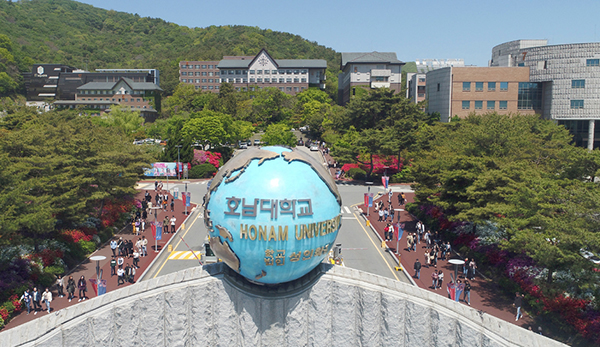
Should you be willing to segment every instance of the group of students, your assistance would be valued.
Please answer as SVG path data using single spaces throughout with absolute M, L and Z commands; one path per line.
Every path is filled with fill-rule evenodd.
M 115 275 L 118 276 L 118 280 L 117 285 L 119 286 L 127 282 L 134 283 L 134 278 L 136 273 L 136 269 L 139 268 L 138 262 L 140 255 L 138 249 L 135 249 L 133 257 L 133 265 L 124 262 L 124 260 L 120 255 L 117 259 L 114 255 L 110 262 L 111 273 L 111 277 Z
M 42 304 L 46 305 L 46 310 L 49 314 L 51 311 L 51 303 L 53 300 L 53 295 L 49 288 L 46 288 L 44 292 L 40 293 L 36 287 L 34 287 L 32 292 L 29 288 L 24 292 L 20 299 L 20 300 L 24 302 L 27 310 L 27 314 L 29 315 L 33 309 L 35 315 L 43 309 Z M 85 277 L 82 275 L 76 283 L 72 276 L 69 276 L 66 287 L 69 303 L 73 300 L 76 289 L 79 289 L 78 301 L 86 300 L 87 285 Z M 65 287 L 64 278 L 58 274 L 56 282 L 58 297 L 62 298 L 66 295 L 64 293 Z

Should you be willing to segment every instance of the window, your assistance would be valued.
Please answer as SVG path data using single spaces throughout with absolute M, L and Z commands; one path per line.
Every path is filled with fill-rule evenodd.
M 257 72 L 256 70 L 257 74 L 262 74 L 262 70 L 257 70 Z
M 520 64 L 519 62 L 517 66 L 520 67 L 524 67 L 525 65 L 525 64 L 521 62 Z
M 587 59 L 586 62 L 586 66 L 600 66 L 600 59 Z
M 207 89 L 207 86 L 202 86 L 202 89 L 205 90 Z
M 270 78 L 264 78 L 264 82 L 266 83 L 270 83 Z
M 470 109 L 470 101 L 462 101 L 462 109 Z
M 487 108 L 488 110 L 492 110 L 495 109 L 495 101 L 487 101 Z
M 241 75 L 241 70 L 235 70 L 235 74 L 237 75 Z
M 470 91 L 471 86 L 471 82 L 463 82 L 463 91 Z
M 270 74 L 270 70 L 264 70 L 264 74 Z
M 294 83 L 299 83 L 299 78 L 295 78 L 293 79 Z
M 208 76 L 209 75 L 210 76 L 214 76 L 214 72 L 209 72 Z
M 284 91 L 284 87 L 279 87 L 279 90 L 283 92 Z
M 195 79 L 195 83 L 200 83 L 200 79 Z
M 308 82 L 307 81 L 307 79 L 305 78 L 301 78 L 301 82 L 304 83 Z
M 506 108 L 507 110 L 507 101 L 499 101 L 499 109 L 505 110 Z
M 228 74 L 231 75 L 233 75 L 235 73 L 234 70 L 228 70 Z
M 301 70 L 300 73 L 302 74 L 306 74 L 309 72 L 306 70 Z
M 207 66 L 206 65 L 202 65 L 202 69 L 206 69 Z
M 183 71 L 185 72 L 181 72 L 182 77 L 183 76 L 187 76 L 187 72 Z
M 291 91 L 292 89 L 292 87 L 286 87 L 286 91 Z
M 200 69 L 200 65 L 195 65 L 195 69 Z
M 255 78 L 249 78 L 249 82 L 252 83 L 256 82 L 255 81 Z
M 287 75 L 288 74 L 292 74 L 292 70 L 286 70 Z
M 277 74 L 278 71 L 276 70 L 272 70 L 272 74 Z
M 496 89 L 496 82 L 488 82 L 488 91 L 495 91 Z
M 201 73 L 199 72 L 195 72 L 195 76 L 201 76 Z
M 227 71 L 225 70 L 221 70 L 221 75 L 226 75 L 227 73 Z
M 425 78 L 420 78 L 419 77 L 418 82 L 425 82 Z
M 215 87 L 212 86 L 208 86 L 208 89 L 211 90 Z
M 440 83 L 437 83 L 437 90 L 439 93 L 440 89 Z M 464 83 L 463 85 L 463 90 L 464 88 Z M 470 86 L 469 87 L 470 89 Z
M 507 91 L 508 89 L 508 82 L 500 82 L 500 91 Z
M 255 70 L 249 70 L 249 74 L 255 74 Z
M 185 83 L 187 82 L 187 79 L 182 79 L 182 82 Z
M 474 102 L 475 109 L 482 109 L 483 107 L 483 101 L 479 100 Z
M 213 69 L 213 65 L 208 65 L 208 69 Z
M 262 83 L 262 78 L 257 78 L 257 83 Z
M 572 80 L 572 88 L 585 88 L 585 80 Z
M 284 83 L 285 81 L 285 79 L 283 78 L 279 78 L 279 83 Z
M 209 83 L 213 83 L 213 79 L 208 79 L 208 81 Z
M 292 78 L 286 78 L 286 83 L 292 83 Z
M 285 74 L 285 70 L 278 70 L 279 72 L 279 74 Z
M 571 109 L 583 109 L 584 107 L 584 100 L 571 100 Z
M 207 76 L 207 72 L 203 72 L 202 71 L 201 76 Z
M 206 83 L 207 81 L 207 79 L 202 79 L 202 83 Z
M 542 87 L 541 83 L 525 82 L 519 82 L 518 87 L 518 103 L 517 107 L 519 110 L 524 109 L 528 109 L 541 110 L 542 94 Z
M 483 91 L 484 86 L 484 82 L 476 82 L 476 91 Z

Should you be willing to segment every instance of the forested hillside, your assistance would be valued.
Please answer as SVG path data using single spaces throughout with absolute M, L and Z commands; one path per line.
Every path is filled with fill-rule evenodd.
M 326 59 L 331 70 L 338 71 L 340 58 L 334 50 L 308 41 L 297 35 L 244 26 L 213 26 L 206 28 L 189 28 L 157 19 L 137 15 L 101 9 L 71 0 L 35 0 L 15 2 L 0 0 L 0 95 L 6 95 L 19 90 L 22 85 L 18 71 L 27 71 L 32 63 L 62 63 L 92 71 L 97 68 L 158 68 L 161 74 L 161 86 L 169 95 L 178 83 L 178 61 L 183 60 L 219 60 L 225 55 L 255 55 L 264 47 L 275 59 Z

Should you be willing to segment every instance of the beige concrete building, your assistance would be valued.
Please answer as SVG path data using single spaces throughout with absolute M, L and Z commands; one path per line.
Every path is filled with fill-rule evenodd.
M 429 113 L 438 112 L 443 122 L 448 122 L 452 117 L 457 116 L 463 118 L 473 113 L 478 114 L 493 112 L 500 114 L 516 113 L 527 114 L 533 114 L 541 112 L 541 99 L 542 91 L 537 84 L 529 82 L 529 67 L 449 67 L 428 72 L 426 79 L 426 91 Z

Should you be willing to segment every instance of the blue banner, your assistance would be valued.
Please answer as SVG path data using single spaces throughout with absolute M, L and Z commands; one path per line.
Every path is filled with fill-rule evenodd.
M 162 240 L 162 231 L 163 223 L 161 222 L 157 222 L 156 231 L 156 240 Z
M 368 198 L 369 199 L 368 202 L 368 207 L 372 207 L 373 205 L 373 193 L 369 193 Z
M 184 193 L 187 197 L 185 201 L 185 205 L 188 207 L 192 206 L 191 205 L 191 192 L 186 192 L 188 193 Z

